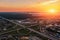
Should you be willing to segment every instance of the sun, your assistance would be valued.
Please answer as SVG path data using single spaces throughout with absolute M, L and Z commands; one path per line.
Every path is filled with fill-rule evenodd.
M 51 13 L 56 13 L 58 11 L 55 9 L 49 9 L 48 12 Z
M 54 8 L 51 8 L 47 9 L 45 14 L 47 15 L 54 16 L 58 14 L 58 10 Z
M 57 11 L 54 9 L 50 9 L 49 12 L 51 13 L 55 13 Z

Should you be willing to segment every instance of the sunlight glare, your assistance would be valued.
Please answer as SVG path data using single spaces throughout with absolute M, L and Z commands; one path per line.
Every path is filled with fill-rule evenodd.
M 50 9 L 49 12 L 52 13 L 56 13 L 56 10 L 54 9 Z

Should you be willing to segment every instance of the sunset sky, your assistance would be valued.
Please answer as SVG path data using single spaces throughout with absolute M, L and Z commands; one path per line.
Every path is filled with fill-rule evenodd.
M 59 12 L 60 8 L 59 9 L 60 5 L 60 0 L 0 0 L 0 12 L 55 12 L 53 11 L 58 12 Z

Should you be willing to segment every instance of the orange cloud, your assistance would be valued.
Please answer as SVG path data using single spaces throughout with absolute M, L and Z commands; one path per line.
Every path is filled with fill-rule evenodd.
M 0 12 L 38 12 L 38 8 L 37 7 L 33 8 L 35 7 L 23 7 L 17 8 L 7 7 L 9 8 L 5 7 L 0 7 Z

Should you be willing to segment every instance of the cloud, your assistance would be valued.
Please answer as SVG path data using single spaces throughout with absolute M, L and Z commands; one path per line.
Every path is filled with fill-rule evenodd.
M 59 1 L 60 0 L 49 0 L 51 1 L 47 1 L 40 3 L 43 5 L 47 5 L 55 3 Z

